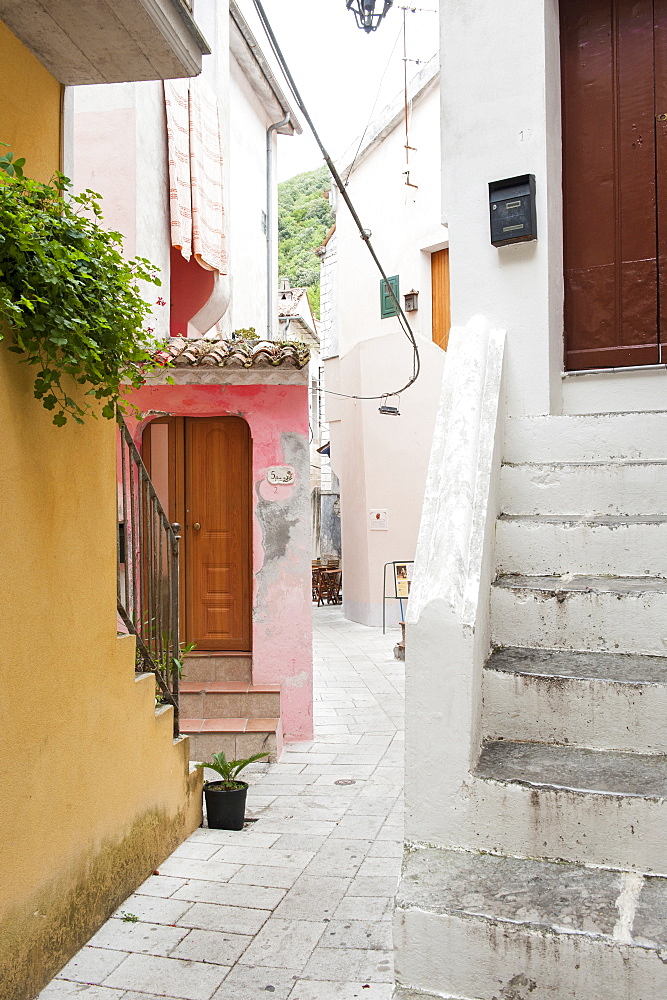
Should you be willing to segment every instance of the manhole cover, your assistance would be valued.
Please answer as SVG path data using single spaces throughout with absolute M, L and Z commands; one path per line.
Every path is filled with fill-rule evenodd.
M 334 781 L 334 785 L 345 786 L 352 785 L 357 782 L 353 779 L 339 779 Z

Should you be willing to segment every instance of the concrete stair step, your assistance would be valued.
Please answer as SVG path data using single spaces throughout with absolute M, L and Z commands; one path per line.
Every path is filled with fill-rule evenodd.
M 611 651 L 657 655 L 662 655 L 667 647 L 667 579 L 649 576 L 628 577 L 564 576 L 499 575 L 491 589 L 491 645 L 503 647 L 516 645 L 555 649 L 576 649 L 602 652 Z
M 443 997 L 443 994 L 438 994 L 428 993 L 418 990 L 396 986 L 392 995 L 392 1000 L 472 1000 L 472 998 L 461 998 Z
M 501 514 L 496 527 L 496 566 L 500 574 L 520 573 L 534 575 L 587 574 L 635 576 L 659 575 L 667 570 L 667 516 L 613 515 L 575 517 L 571 515 L 517 515 Z
M 439 997 L 490 1000 L 661 1000 L 667 993 L 667 967 L 663 957 L 667 942 L 667 879 L 616 870 L 604 870 L 577 865 L 430 847 L 406 850 L 394 921 L 394 935 L 397 951 L 397 980 L 409 986 L 397 989 L 396 1000 L 415 1000 L 425 994 Z
M 209 719 L 216 718 L 280 718 L 280 685 L 254 685 L 241 682 L 196 681 L 180 682 L 180 710 L 185 717 Z
M 244 759 L 265 750 L 271 762 L 275 761 L 282 747 L 282 727 L 280 718 L 223 718 L 213 719 L 191 718 L 180 718 L 181 733 L 189 735 L 191 759 L 197 761 L 204 761 L 209 759 L 213 753 L 223 751 L 229 759 Z
M 512 855 L 562 860 L 667 874 L 667 850 L 663 833 L 667 816 L 667 756 L 506 741 L 484 742 L 464 809 L 472 821 L 462 847 Z
M 577 463 L 506 463 L 501 468 L 501 508 L 505 513 L 514 515 L 555 514 L 624 515 L 667 514 L 667 462 L 653 462 L 636 460 L 610 463 L 603 462 Z
M 511 463 L 532 462 L 582 462 L 643 460 L 648 461 L 667 461 L 667 411 L 647 412 L 613 413 L 558 416 L 551 415 L 510 418 L 506 421 L 504 460 Z
M 498 781 L 517 782 L 534 786 L 545 786 L 581 792 L 602 792 L 623 797 L 636 796 L 667 800 L 667 756 L 613 751 L 605 751 L 538 743 L 501 741 L 489 741 L 484 743 L 475 771 L 476 776 Z
M 610 749 L 651 754 L 667 754 L 667 657 L 510 647 L 496 650 L 487 661 L 483 677 L 483 731 L 486 739 L 574 745 L 596 749 Z
M 193 653 L 186 655 L 184 662 L 183 681 L 247 682 L 252 684 L 252 654 L 247 653 L 202 654 Z

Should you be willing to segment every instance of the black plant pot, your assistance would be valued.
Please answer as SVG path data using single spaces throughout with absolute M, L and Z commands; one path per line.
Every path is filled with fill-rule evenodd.
M 243 787 L 230 790 L 222 788 L 220 782 L 213 782 L 204 787 L 204 791 L 208 824 L 208 828 L 240 831 L 244 827 L 245 809 L 248 784 L 240 781 L 237 783 Z

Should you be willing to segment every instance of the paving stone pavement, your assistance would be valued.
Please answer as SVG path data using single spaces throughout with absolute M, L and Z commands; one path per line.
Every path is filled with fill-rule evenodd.
M 238 833 L 199 828 L 125 903 L 40 995 L 39 1000 L 155 1000 L 249 1000 L 269 996 L 276 1000 L 390 1000 L 393 988 L 391 917 L 402 854 L 403 716 L 403 664 L 392 658 L 398 630 L 386 633 L 344 620 L 339 606 L 314 609 L 315 688 L 315 741 L 288 745 L 278 764 L 251 767 L 247 815 L 255 820 Z M 120 911 L 139 917 L 136 922 L 123 921 Z M 336 785 L 339 779 L 351 779 L 354 784 Z

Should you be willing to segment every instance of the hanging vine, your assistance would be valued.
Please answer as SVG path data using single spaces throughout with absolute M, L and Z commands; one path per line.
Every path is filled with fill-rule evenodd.
M 59 173 L 47 184 L 23 177 L 23 161 L 6 152 L 0 159 L 0 340 L 7 336 L 9 350 L 21 356 L 21 362 L 35 367 L 34 394 L 48 411 L 54 411 L 53 423 L 62 427 L 70 417 L 80 424 L 85 416 L 113 417 L 122 391 L 142 384 L 147 371 L 154 367 L 152 329 L 143 327 L 153 309 L 141 295 L 138 280 L 161 285 L 154 266 L 142 257 L 127 261 L 121 254 L 122 235 L 102 229 L 100 196 L 90 190 L 74 195 L 70 180 Z M 87 387 L 73 394 L 72 383 Z M 90 404 L 94 400 L 103 401 L 101 408 Z

